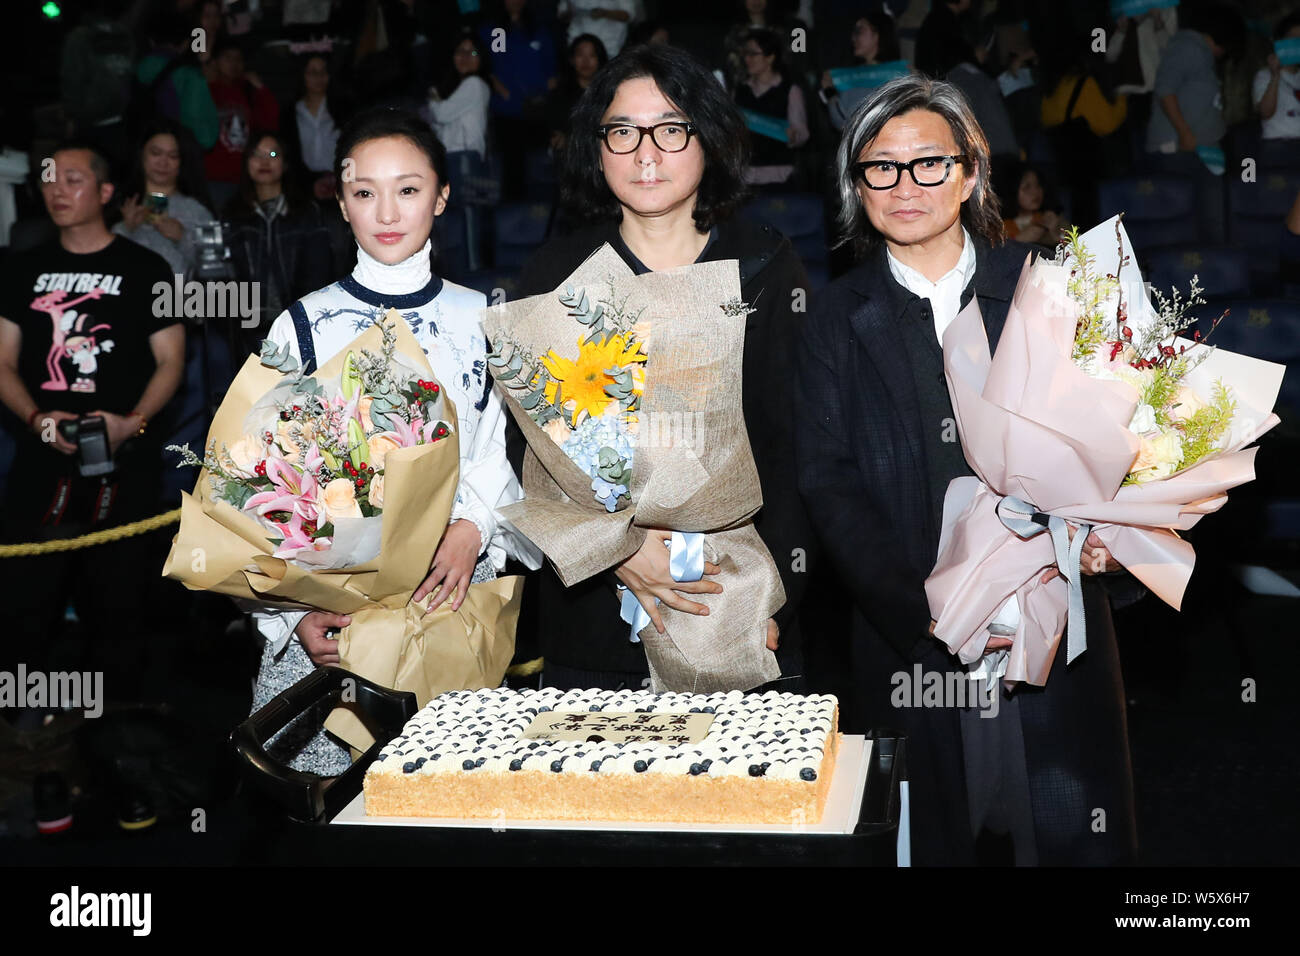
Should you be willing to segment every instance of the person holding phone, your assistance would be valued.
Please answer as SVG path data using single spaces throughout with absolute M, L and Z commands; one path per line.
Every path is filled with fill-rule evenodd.
M 174 121 L 159 118 L 144 134 L 137 155 L 137 160 L 121 210 L 122 221 L 115 224 L 112 231 L 162 256 L 175 274 L 190 278 L 195 270 L 198 258 L 193 236 L 197 227 L 213 220 L 214 216 L 204 201 L 202 180 L 198 170 L 189 166 L 183 143 L 188 133 Z

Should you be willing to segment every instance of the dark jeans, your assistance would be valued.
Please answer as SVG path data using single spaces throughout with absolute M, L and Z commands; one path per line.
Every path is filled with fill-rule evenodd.
M 478 202 L 479 183 L 487 174 L 487 163 L 473 150 L 449 152 L 447 158 L 449 173 L 450 194 L 449 203 L 463 207 L 465 214 L 465 241 L 468 257 L 468 269 L 472 272 L 483 267 L 483 211 Z
M 116 699 L 133 698 L 139 693 L 140 660 L 152 623 L 147 615 L 151 589 L 162 569 L 157 532 L 81 549 L 0 559 L 0 605 L 5 608 L 6 624 L 0 640 L 0 671 L 14 672 L 20 661 L 32 670 L 94 670 L 105 672 L 104 696 Z M 156 449 L 141 449 L 139 455 L 128 452 L 120 456 L 118 472 L 105 480 L 60 474 L 64 462 L 51 463 L 41 458 L 54 453 L 42 449 L 19 451 L 4 498 L 0 539 L 9 544 L 70 538 L 158 513 Z M 65 611 L 71 604 L 86 638 L 87 654 L 84 660 L 57 660 L 51 653 L 64 628 Z M 56 500 L 67 501 L 61 513 Z

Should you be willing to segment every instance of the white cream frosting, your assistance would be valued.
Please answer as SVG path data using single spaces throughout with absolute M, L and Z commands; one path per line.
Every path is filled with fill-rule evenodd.
M 815 782 L 838 701 L 830 695 L 802 696 L 774 692 L 746 695 L 738 691 L 708 695 L 656 694 L 647 691 L 543 690 L 491 689 L 449 692 L 436 698 L 410 720 L 399 737 L 384 747 L 369 772 L 385 774 L 516 772 L 591 773 L 595 762 L 599 774 L 652 773 L 719 777 L 748 776 Z M 697 743 L 552 741 L 528 740 L 521 735 L 542 708 L 557 712 L 636 712 L 650 709 L 657 714 L 688 714 L 693 710 L 713 713 L 714 719 L 706 736 Z

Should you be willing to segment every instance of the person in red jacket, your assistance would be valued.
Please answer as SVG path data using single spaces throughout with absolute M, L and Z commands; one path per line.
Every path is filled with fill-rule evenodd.
M 243 52 L 236 41 L 229 39 L 219 43 L 213 51 L 213 59 L 216 65 L 215 77 L 208 83 L 212 99 L 217 108 L 220 130 L 217 141 L 205 157 L 205 171 L 215 208 L 222 208 L 235 192 L 239 183 L 250 129 L 278 130 L 279 108 L 274 96 L 255 73 L 245 70 Z

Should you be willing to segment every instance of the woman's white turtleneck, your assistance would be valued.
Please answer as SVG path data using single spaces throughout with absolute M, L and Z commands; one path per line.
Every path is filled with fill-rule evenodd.
M 400 262 L 390 265 L 375 259 L 358 244 L 357 249 L 357 261 L 352 276 L 361 285 L 375 292 L 386 294 L 408 294 L 424 288 L 430 282 L 432 273 L 430 263 L 431 241 L 427 239 L 420 250 Z

